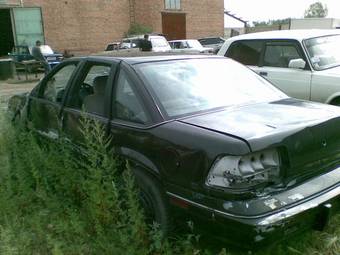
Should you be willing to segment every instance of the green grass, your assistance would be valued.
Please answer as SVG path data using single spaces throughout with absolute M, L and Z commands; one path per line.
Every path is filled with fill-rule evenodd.
M 144 217 L 137 201 L 137 194 L 132 175 L 128 167 L 124 170 L 123 181 L 117 177 L 117 167 L 120 161 L 106 154 L 107 142 L 100 127 L 88 121 L 84 123 L 85 144 L 86 152 L 88 156 L 85 160 L 75 156 L 68 144 L 62 142 L 56 143 L 49 143 L 39 140 L 30 133 L 12 126 L 0 110 L 0 254 L 136 254 L 165 255 L 178 254 L 247 254 L 247 252 L 237 252 L 233 249 L 226 248 L 221 251 L 212 244 L 203 245 L 195 233 L 182 234 L 170 240 L 162 239 L 161 235 L 156 226 L 147 226 L 144 221 Z M 325 232 L 312 232 L 305 235 L 255 253 L 260 255 L 313 254 L 331 255 L 340 254 L 340 216 L 332 220 L 330 225 Z

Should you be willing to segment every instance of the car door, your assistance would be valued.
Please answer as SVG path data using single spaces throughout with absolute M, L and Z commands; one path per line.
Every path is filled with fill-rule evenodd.
M 79 145 L 83 143 L 84 139 L 82 131 L 82 121 L 86 118 L 94 120 L 101 124 L 104 130 L 108 128 L 109 118 L 109 95 L 112 88 L 114 77 L 118 63 L 111 60 L 109 61 L 86 60 L 84 63 L 76 78 L 75 78 L 67 98 L 63 112 L 63 130 L 67 138 L 75 144 Z
M 54 139 L 59 137 L 62 125 L 61 124 L 61 111 L 64 101 L 66 93 L 75 75 L 79 61 L 68 61 L 55 68 L 49 75 L 43 79 L 37 89 L 29 96 L 28 120 L 28 124 L 31 128 L 44 136 Z
M 291 41 L 266 41 L 264 46 L 260 65 L 252 68 L 256 72 L 271 82 L 289 96 L 301 99 L 310 100 L 312 72 L 303 51 L 297 42 Z M 305 69 L 289 68 L 289 62 L 294 59 L 303 59 L 306 63 Z

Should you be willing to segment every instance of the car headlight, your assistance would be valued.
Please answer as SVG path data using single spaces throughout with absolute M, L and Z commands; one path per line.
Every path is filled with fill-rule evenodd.
M 241 156 L 225 156 L 217 159 L 210 171 L 206 180 L 206 185 L 225 188 L 232 188 L 237 189 L 248 188 L 257 185 L 274 181 L 280 176 L 280 159 L 277 150 L 265 150 L 263 151 L 257 152 Z

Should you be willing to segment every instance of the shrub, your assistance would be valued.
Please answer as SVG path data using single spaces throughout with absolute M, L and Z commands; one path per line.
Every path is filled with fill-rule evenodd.
M 127 36 L 139 35 L 143 34 L 147 34 L 152 33 L 152 28 L 148 26 L 143 25 L 138 23 L 132 23 L 126 35 Z
M 171 242 L 163 238 L 157 226 L 147 226 L 144 220 L 144 216 L 138 202 L 138 193 L 134 183 L 133 175 L 128 165 L 113 155 L 109 147 L 110 139 L 106 138 L 102 129 L 98 123 L 85 119 L 82 126 L 83 134 L 85 138 L 81 155 L 73 146 L 62 139 L 52 142 L 37 137 L 32 133 L 12 127 L 2 120 L 0 140 L 1 177 L 0 196 L 0 254 L 32 253 L 37 254 L 193 254 L 196 250 L 192 245 L 193 236 Z M 117 170 L 118 166 L 122 164 L 125 169 L 121 177 Z

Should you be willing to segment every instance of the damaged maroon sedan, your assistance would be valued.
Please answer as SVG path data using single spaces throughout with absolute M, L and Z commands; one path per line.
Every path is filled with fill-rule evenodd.
M 16 118 L 24 118 L 29 127 L 44 136 L 55 139 L 62 133 L 75 144 L 81 144 L 80 117 L 84 114 L 99 121 L 114 138 L 115 151 L 130 160 L 141 191 L 141 200 L 146 212 L 159 222 L 165 232 L 169 230 L 172 218 L 178 211 L 191 217 L 197 228 L 204 226 L 216 237 L 231 240 L 242 241 L 242 245 L 270 242 L 285 237 L 289 234 L 310 229 L 321 229 L 327 224 L 330 214 L 338 211 L 340 188 L 340 108 L 296 99 L 290 98 L 262 78 L 245 67 L 229 59 L 211 56 L 154 56 L 150 57 L 121 58 L 101 57 L 76 58 L 63 62 L 44 78 L 30 94 L 12 99 L 9 106 Z

